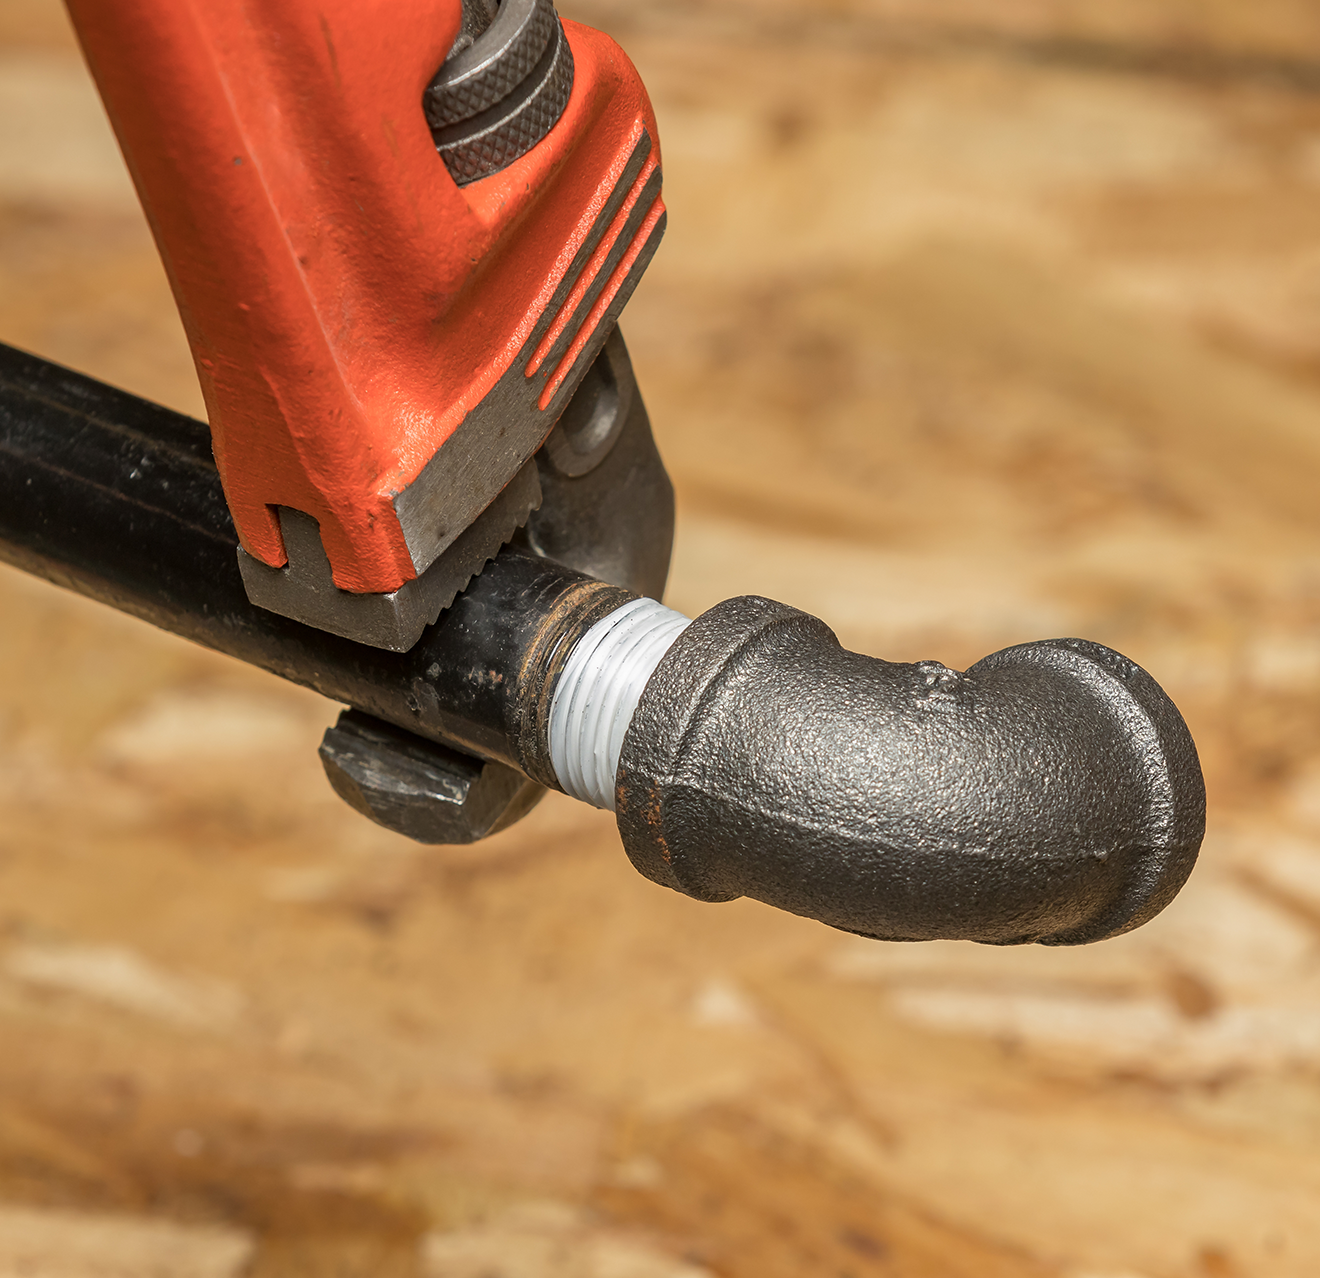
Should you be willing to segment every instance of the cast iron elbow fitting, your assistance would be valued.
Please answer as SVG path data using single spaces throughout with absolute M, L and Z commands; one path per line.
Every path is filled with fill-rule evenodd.
M 894 664 L 844 650 L 823 622 L 779 603 L 746 597 L 719 604 L 680 633 L 645 686 L 623 741 L 614 796 L 620 831 L 631 862 L 650 879 L 707 902 L 747 896 L 855 933 L 890 940 L 966 939 L 995 944 L 1082 944 L 1141 926 L 1172 900 L 1191 872 L 1204 831 L 1205 792 L 1196 750 L 1179 712 L 1149 674 L 1111 649 L 1075 639 L 1027 644 L 994 654 L 962 674 L 935 663 Z

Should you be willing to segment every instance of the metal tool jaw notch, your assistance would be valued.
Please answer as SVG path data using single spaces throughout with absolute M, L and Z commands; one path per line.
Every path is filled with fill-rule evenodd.
M 127 5 L 71 0 L 70 11 L 157 239 L 182 314 L 206 400 L 216 461 L 243 550 L 244 579 L 259 606 L 372 646 L 403 648 L 536 507 L 532 461 L 597 358 L 663 236 L 665 220 L 655 116 L 636 70 L 609 36 L 558 17 L 550 0 L 395 0 L 389 38 L 382 38 L 377 10 L 352 0 L 140 1 Z

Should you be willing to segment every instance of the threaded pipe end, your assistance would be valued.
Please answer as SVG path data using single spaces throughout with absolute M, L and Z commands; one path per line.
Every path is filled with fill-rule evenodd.
M 556 778 L 566 794 L 599 808 L 615 811 L 615 785 L 623 742 L 645 686 L 666 653 L 691 622 L 687 617 L 648 598 L 634 599 L 600 620 L 581 638 L 570 655 L 553 694 L 549 722 L 549 751 Z

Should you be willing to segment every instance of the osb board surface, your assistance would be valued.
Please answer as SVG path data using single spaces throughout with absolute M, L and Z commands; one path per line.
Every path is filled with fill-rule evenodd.
M 1185 709 L 1207 762 L 1212 818 L 1203 861 L 1179 902 L 1139 934 L 1081 952 L 871 945 L 749 903 L 702 907 L 637 878 L 607 817 L 554 797 L 516 829 L 475 850 L 419 850 L 364 823 L 328 793 L 314 751 L 333 706 L 12 572 L 0 585 L 0 1275 L 432 1275 L 436 1278 L 1313 1278 L 1320 1270 L 1320 522 L 1320 69 L 1314 5 L 1271 3 L 606 3 L 565 9 L 619 32 L 653 88 L 664 146 L 671 232 L 625 323 L 681 503 L 671 603 L 691 613 L 733 593 L 761 592 L 816 611 L 859 651 L 963 665 L 1014 641 L 1076 633 L 1118 646 L 1157 674 Z M 62 18 L 42 0 L 9 0 L 0 29 L 0 337 L 196 413 L 200 403 L 162 274 Z

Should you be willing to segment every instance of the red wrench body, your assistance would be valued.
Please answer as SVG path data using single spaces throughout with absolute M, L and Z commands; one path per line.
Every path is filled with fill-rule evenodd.
M 664 231 L 657 135 L 650 103 L 632 65 L 612 39 L 575 23 L 563 23 L 574 70 L 568 105 L 544 139 L 501 171 L 460 188 L 441 160 L 423 109 L 423 95 L 460 29 L 462 0 L 69 0 L 69 8 L 159 245 L 196 360 L 228 502 L 245 551 L 273 569 L 286 563 L 280 507 L 315 518 L 339 591 L 394 592 L 433 564 L 536 451 L 602 344 Z

